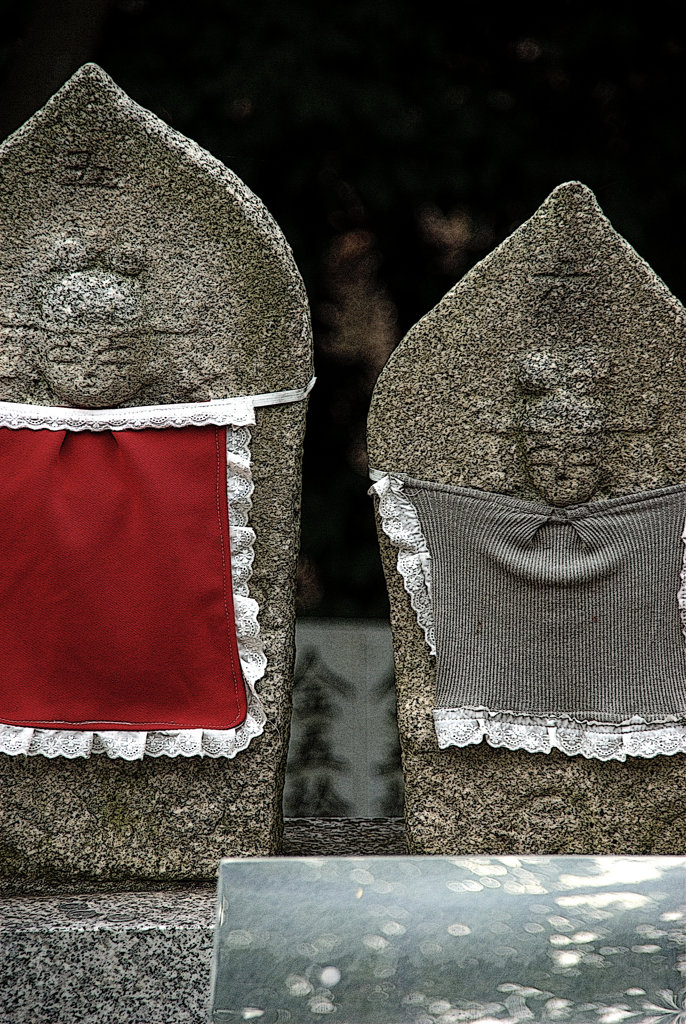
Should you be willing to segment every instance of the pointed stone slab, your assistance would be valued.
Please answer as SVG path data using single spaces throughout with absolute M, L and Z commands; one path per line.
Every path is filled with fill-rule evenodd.
M 84 65 L 35 116 L 0 146 L 0 336 L 3 340 L 0 368 L 0 399 L 11 399 L 21 390 L 25 400 L 47 404 L 131 405 L 202 399 L 294 387 L 309 378 L 310 336 L 305 291 L 287 242 L 264 206 L 236 176 L 211 155 L 129 99 L 98 66 Z M 69 382 L 58 358 L 80 327 L 80 288 L 101 289 L 103 326 L 92 358 L 72 344 Z M 132 343 L 118 357 L 116 369 L 98 357 L 114 335 L 128 330 Z
M 378 380 L 368 416 L 369 465 L 417 477 L 566 505 L 686 481 L 686 311 L 649 267 L 613 229 L 587 187 L 573 181 L 557 188 L 537 212 L 467 275 L 402 340 Z M 484 743 L 474 748 L 438 750 L 432 719 L 435 670 L 396 568 L 396 552 L 382 533 L 380 543 L 391 604 L 399 720 L 406 788 L 406 810 L 410 849 L 427 853 L 676 853 L 686 845 L 686 820 L 680 810 L 686 782 L 686 759 L 679 756 L 604 762 L 491 748 Z
M 130 100 L 99 67 L 87 64 L 42 109 L 0 147 L 0 400 L 105 407 L 193 401 L 298 388 L 312 375 L 310 320 L 304 286 L 284 236 L 259 199 L 219 161 Z M 130 763 L 97 756 L 88 761 L 0 756 L 0 877 L 5 884 L 90 879 L 213 878 L 220 856 L 275 852 L 281 835 L 281 798 L 289 722 L 294 646 L 293 594 L 299 528 L 300 470 L 306 403 L 258 409 L 252 448 L 255 488 L 251 521 L 258 535 L 251 592 L 258 600 L 269 669 L 259 688 L 269 721 L 265 733 L 235 759 L 162 758 Z

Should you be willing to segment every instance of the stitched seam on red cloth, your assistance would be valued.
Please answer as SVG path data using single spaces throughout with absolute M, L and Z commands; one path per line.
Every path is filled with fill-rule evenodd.
M 200 731 L 207 731 L 207 727 L 201 726 L 189 726 L 176 722 L 160 722 L 140 724 L 141 723 L 70 719 L 68 720 L 49 720 L 33 719 L 33 725 L 26 725 L 24 719 L 16 720 L 3 715 L 1 723 L 22 728 L 40 728 L 52 726 L 93 726 L 96 730 L 105 731 L 111 730 L 116 731 L 121 730 L 143 732 L 159 730 Z M 237 724 L 244 720 L 243 717 Z M 225 728 L 233 728 L 232 725 Z M 224 731 L 222 730 L 209 730 L 213 731 Z
M 216 505 L 222 560 L 222 575 L 223 597 L 227 627 L 227 635 L 230 671 L 236 699 L 240 703 L 240 698 L 234 663 L 232 644 L 232 636 L 235 632 L 235 616 L 233 623 L 228 604 L 227 583 L 227 562 L 224 535 L 224 525 L 222 519 L 221 496 L 221 450 L 219 442 L 219 428 L 215 426 L 216 472 Z M 233 724 L 238 724 L 245 718 L 241 718 L 239 711 L 239 716 Z M 224 447 L 224 464 L 226 467 L 226 441 Z

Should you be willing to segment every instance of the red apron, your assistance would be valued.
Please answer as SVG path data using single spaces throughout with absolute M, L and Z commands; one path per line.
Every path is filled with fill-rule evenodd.
M 0 609 L 0 722 L 13 726 L 78 730 L 232 729 L 247 718 L 246 693 L 239 662 L 232 595 L 226 471 L 226 427 L 211 426 L 91 432 L 0 428 Z

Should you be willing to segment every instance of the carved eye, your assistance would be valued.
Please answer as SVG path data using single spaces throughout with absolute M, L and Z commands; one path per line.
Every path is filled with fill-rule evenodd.
M 87 246 L 82 239 L 74 237 L 65 237 L 58 240 L 54 246 L 52 263 L 55 269 L 62 270 L 74 270 L 82 267 L 87 264 L 88 260 Z
M 550 352 L 543 350 L 529 353 L 524 358 L 518 372 L 518 380 L 523 390 L 533 394 L 538 394 L 548 392 L 564 382 L 564 371 Z
M 569 363 L 569 381 L 579 390 L 590 391 L 596 388 L 600 384 L 604 384 L 611 376 L 609 361 L 605 355 L 590 347 L 581 348 L 570 354 Z
M 144 261 L 142 253 L 135 247 L 122 246 L 108 254 L 107 262 L 113 270 L 125 276 L 134 277 L 140 275 L 144 268 Z

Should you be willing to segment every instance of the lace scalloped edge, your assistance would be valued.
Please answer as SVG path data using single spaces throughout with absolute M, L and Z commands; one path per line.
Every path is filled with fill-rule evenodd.
M 512 750 L 525 750 L 531 753 L 549 753 L 555 748 L 569 756 L 580 755 L 589 759 L 626 761 L 627 756 L 651 758 L 660 755 L 670 755 L 686 752 L 686 723 L 676 720 L 660 723 L 649 723 L 638 715 L 621 724 L 586 723 L 564 718 L 557 719 L 519 715 L 509 712 L 493 712 L 486 709 L 439 709 L 433 711 L 435 728 L 439 747 L 444 749 L 450 746 L 464 747 L 480 743 L 483 739 L 493 747 L 502 747 Z
M 248 524 L 254 487 L 250 459 L 250 431 L 248 427 L 232 425 L 227 428 L 227 479 L 233 591 L 238 652 L 246 688 L 247 712 L 245 720 L 234 728 L 226 730 L 191 729 L 138 731 L 104 730 L 99 731 L 25 728 L 0 724 L 0 753 L 75 758 L 104 753 L 113 758 L 136 760 L 148 756 L 201 756 L 233 758 L 250 744 L 251 740 L 264 732 L 266 716 L 255 686 L 264 675 L 267 663 L 260 634 L 257 602 L 249 596 L 248 584 L 252 573 L 255 534 Z
M 239 426 L 254 424 L 255 418 L 252 397 L 239 397 L 230 399 L 219 399 L 206 402 L 177 403 L 155 406 L 144 406 L 106 410 L 93 410 L 31 405 L 19 403 L 0 402 L 0 426 L 12 429 L 90 431 L 114 431 L 153 428 L 157 429 L 212 425 L 221 426 Z
M 0 401 L 0 426 L 12 429 L 90 431 L 112 431 L 154 428 L 159 429 L 209 425 L 235 427 L 247 426 L 255 423 L 254 408 L 303 401 L 310 393 L 317 379 L 313 376 L 305 386 L 276 392 L 203 401 L 102 409 L 89 409 L 58 406 L 47 406 Z
M 398 549 L 397 568 L 431 654 L 436 656 L 436 644 L 431 592 L 431 558 L 426 541 L 423 535 L 415 507 L 403 492 L 403 482 L 393 475 L 385 474 L 369 490 L 379 497 L 379 514 L 382 527 L 392 544 Z

